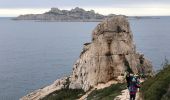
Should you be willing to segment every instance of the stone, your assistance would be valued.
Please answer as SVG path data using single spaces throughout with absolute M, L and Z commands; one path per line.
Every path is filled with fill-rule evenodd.
M 142 73 L 148 74 L 152 73 L 152 67 L 151 63 L 140 54 L 136 52 L 136 48 L 134 43 L 133 40 L 133 35 L 130 29 L 130 26 L 128 21 L 125 16 L 119 15 L 121 16 L 116 16 L 105 20 L 99 24 L 97 26 L 94 30 L 92 34 L 92 42 L 85 45 L 84 46 L 83 50 L 81 53 L 80 57 L 76 62 L 74 65 L 73 71 L 70 79 L 71 83 L 70 84 L 70 88 L 74 89 L 77 88 L 81 88 L 86 91 L 100 83 L 106 83 L 111 80 L 116 80 L 121 81 L 121 76 L 124 76 L 125 72 L 131 71 L 135 74 Z

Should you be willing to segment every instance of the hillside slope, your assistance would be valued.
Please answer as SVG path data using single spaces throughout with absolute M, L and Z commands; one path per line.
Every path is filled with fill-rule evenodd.
M 156 75 L 156 76 L 149 79 L 144 82 L 141 89 L 141 92 L 144 100 L 170 100 L 170 65 L 166 65 L 163 70 L 162 70 L 157 74 Z

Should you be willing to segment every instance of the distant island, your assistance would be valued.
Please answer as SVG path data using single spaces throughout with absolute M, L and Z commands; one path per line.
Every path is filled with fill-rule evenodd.
M 51 10 L 42 14 L 32 14 L 20 15 L 17 17 L 11 19 L 16 20 L 29 20 L 44 21 L 48 21 L 65 22 L 100 22 L 107 18 L 110 18 L 116 16 L 116 14 L 103 15 L 95 12 L 94 10 L 87 11 L 82 8 L 77 7 L 70 10 L 61 10 L 58 8 L 53 8 L 55 7 L 51 8 Z M 129 19 L 135 20 L 146 19 L 160 19 L 159 17 L 153 16 L 155 17 L 151 16 L 128 16 L 122 15 Z
M 59 21 L 61 22 L 63 21 L 70 22 L 68 21 L 72 22 L 77 21 L 84 22 L 82 21 L 89 22 L 96 22 L 101 21 L 106 18 L 110 18 L 114 16 L 115 16 L 115 14 L 111 14 L 106 16 L 107 15 L 104 15 L 97 13 L 93 10 L 87 11 L 81 8 L 77 7 L 76 8 L 69 10 L 61 10 L 57 8 L 51 8 L 51 10 L 42 14 L 31 14 L 21 15 L 15 18 L 12 19 L 15 20 L 32 20 L 47 21 Z

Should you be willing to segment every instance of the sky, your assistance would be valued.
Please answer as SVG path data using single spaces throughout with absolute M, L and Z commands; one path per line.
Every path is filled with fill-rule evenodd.
M 83 8 L 86 10 L 90 10 L 92 9 L 101 14 L 107 15 L 108 14 L 121 14 L 131 16 L 169 16 L 170 14 L 170 0 L 0 0 L 0 16 L 6 17 L 13 16 L 17 16 L 23 14 L 36 14 L 43 13 L 50 10 L 51 7 L 56 7 L 60 9 L 69 9 L 67 10 L 77 7 Z

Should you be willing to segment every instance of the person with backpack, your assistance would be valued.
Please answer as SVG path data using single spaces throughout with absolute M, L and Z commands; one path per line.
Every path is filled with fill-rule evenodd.
M 139 87 L 140 89 L 140 83 L 137 78 L 138 77 L 133 76 L 130 83 L 129 88 L 130 100 L 135 100 L 136 96 L 136 94 Z
M 131 79 L 129 72 L 128 74 L 127 72 L 126 77 L 127 87 L 129 88 L 130 83 Z

